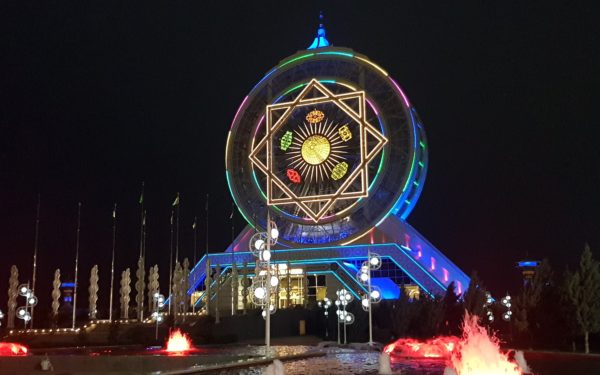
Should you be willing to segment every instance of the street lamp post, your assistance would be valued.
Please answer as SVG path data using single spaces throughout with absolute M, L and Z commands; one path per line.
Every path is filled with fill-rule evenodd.
M 336 313 L 337 317 L 336 321 L 337 333 L 337 341 L 338 345 L 341 344 L 340 331 L 340 326 L 339 328 L 340 322 L 339 320 L 340 310 L 341 312 L 340 307 L 341 304 L 339 299 L 340 298 L 336 299 L 334 303 L 336 307 Z M 336 292 L 336 293 L 337 294 L 339 291 Z
M 22 306 L 17 309 L 16 314 L 17 318 L 24 320 L 24 327 L 26 330 L 28 322 L 31 320 L 31 315 L 28 309 L 35 307 L 37 304 L 38 300 L 31 289 L 30 289 L 28 284 L 23 284 L 18 287 L 19 295 L 25 297 L 25 306 Z
M 380 302 L 382 296 L 381 291 L 378 287 L 372 285 L 371 278 L 372 278 L 371 271 L 379 269 L 382 263 L 381 258 L 378 254 L 372 253 L 369 247 L 367 254 L 367 260 L 362 263 L 360 271 L 357 274 L 358 281 L 367 286 L 367 295 L 362 298 L 361 304 L 364 310 L 368 312 L 369 318 L 369 345 L 373 347 L 372 320 L 372 304 Z
M 155 339 L 158 340 L 158 329 L 159 325 L 163 320 L 163 315 L 161 312 L 161 310 L 164 306 L 165 299 L 164 295 L 161 294 L 157 292 L 153 294 L 153 302 L 154 310 L 152 314 L 152 317 L 155 322 Z
M 485 294 L 486 296 L 486 300 L 483 306 L 486 311 L 486 315 L 489 323 L 491 323 L 495 320 L 491 306 L 494 301 L 492 297 L 490 292 L 486 292 Z
M 501 304 L 506 308 L 506 312 L 503 315 L 503 319 L 506 321 L 510 321 L 512 316 L 512 312 L 511 309 L 512 305 L 511 300 L 511 296 L 507 294 L 503 299 L 502 297 Z
M 344 330 L 344 344 L 347 344 L 347 331 L 346 326 L 353 324 L 354 320 L 354 315 L 350 312 L 346 311 L 346 307 L 354 298 L 350 292 L 345 289 L 335 291 L 338 298 L 335 303 L 338 308 L 336 312 L 338 316 L 338 343 L 340 343 L 339 323 L 343 324 Z M 341 309 L 338 307 L 341 306 Z
M 325 322 L 325 337 L 329 339 L 328 330 L 328 323 L 327 325 L 328 319 L 328 314 L 329 316 L 328 310 L 332 303 L 331 302 L 328 298 L 324 298 L 324 300 L 317 303 L 320 308 L 323 307 L 325 311 L 324 310 Z
M 266 232 L 259 232 L 252 236 L 249 243 L 250 250 L 257 259 L 256 274 L 252 284 L 253 294 L 253 303 L 258 306 L 262 307 L 262 315 L 265 320 L 265 348 L 267 357 L 270 353 L 270 315 L 276 311 L 276 307 L 271 301 L 272 288 L 276 288 L 279 282 L 278 276 L 271 276 L 271 247 L 277 243 L 279 233 L 275 222 L 270 220 L 270 216 L 268 213 Z M 264 279 L 260 274 L 263 269 L 265 273 Z

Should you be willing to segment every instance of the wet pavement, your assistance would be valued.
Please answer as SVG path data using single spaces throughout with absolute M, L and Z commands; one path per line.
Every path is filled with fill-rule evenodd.
M 379 352 L 372 352 L 349 349 L 336 348 L 316 349 L 313 347 L 274 347 L 273 350 L 279 354 L 289 354 L 289 350 L 295 348 L 297 352 L 305 352 L 308 350 L 321 350 L 326 352 L 327 356 L 304 359 L 295 361 L 284 362 L 285 375 L 328 375 L 332 374 L 353 375 L 365 374 L 370 375 L 378 374 L 379 364 Z M 424 375 L 442 374 L 445 366 L 443 360 L 422 359 L 401 362 L 392 364 L 392 369 L 394 373 L 409 375 L 417 374 Z M 258 367 L 252 367 L 245 369 L 238 369 L 212 372 L 212 374 L 227 375 L 241 374 L 248 375 L 259 375 L 263 374 L 265 367 L 262 366 Z
M 318 349 L 314 347 L 291 347 L 277 347 L 273 349 L 282 354 L 291 350 L 297 353 L 312 350 L 326 350 L 327 356 L 311 358 L 294 361 L 284 362 L 285 375 L 357 375 L 361 374 L 372 375 L 378 374 L 378 367 L 379 353 L 351 349 L 333 348 Z M 559 352 L 525 352 L 525 358 L 535 375 L 562 375 L 585 374 L 600 374 L 600 355 L 588 355 Z M 442 375 L 445 367 L 445 359 L 406 359 L 392 364 L 393 374 L 412 375 Z M 243 369 L 213 372 L 210 374 L 229 375 L 239 374 L 250 375 L 262 375 L 265 369 L 264 365 Z M 265 350 L 255 346 L 254 350 Z

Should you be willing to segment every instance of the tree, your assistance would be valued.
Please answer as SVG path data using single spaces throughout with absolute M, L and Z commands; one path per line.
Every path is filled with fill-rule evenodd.
M 443 310 L 443 315 L 441 333 L 449 335 L 459 335 L 461 331 L 460 324 L 461 326 L 463 311 L 462 313 L 462 308 L 459 302 L 459 295 L 457 297 L 454 280 L 448 286 L 445 295 L 442 300 Z
M 88 289 L 89 295 L 88 299 L 89 301 L 89 312 L 88 314 L 90 319 L 96 319 L 97 312 L 97 308 L 98 290 L 99 289 L 98 284 L 99 277 L 98 276 L 98 265 L 94 265 L 90 273 L 90 284 Z
M 130 286 L 131 281 L 130 274 L 130 270 L 128 267 L 122 274 L 120 285 L 121 285 L 120 291 L 121 317 L 123 319 L 129 319 L 129 307 L 131 287 Z
M 61 274 L 60 273 L 60 269 L 56 269 L 54 274 L 53 287 L 51 294 L 52 299 L 51 310 L 52 308 L 51 319 L 51 323 L 53 327 L 56 327 L 58 320 L 58 312 L 60 305 L 59 299 L 61 294 L 60 291 L 60 287 L 61 283 L 60 278 Z
M 155 293 L 159 293 L 159 276 L 158 265 L 153 265 L 155 266 L 149 268 L 148 277 L 148 286 L 147 284 L 148 292 L 148 310 L 152 313 L 155 307 L 155 302 L 156 302 L 154 297 Z
M 579 263 L 579 268 L 574 274 L 568 273 L 566 279 L 566 284 L 567 294 L 574 309 L 576 319 L 580 330 L 584 336 L 585 354 L 589 353 L 589 334 L 600 331 L 600 264 L 592 258 L 592 253 L 588 244 L 586 244 Z
M 144 294 L 145 286 L 145 280 L 144 282 L 145 274 L 145 266 L 144 257 L 140 256 L 138 260 L 136 274 L 137 280 L 135 284 L 135 288 L 137 293 L 135 298 L 136 304 L 136 314 L 138 322 L 141 322 L 143 319 Z
M 463 303 L 465 308 L 471 315 L 475 315 L 481 318 L 484 316 L 485 309 L 484 308 L 487 299 L 485 290 L 475 271 L 471 275 L 469 286 L 467 291 L 464 295 Z

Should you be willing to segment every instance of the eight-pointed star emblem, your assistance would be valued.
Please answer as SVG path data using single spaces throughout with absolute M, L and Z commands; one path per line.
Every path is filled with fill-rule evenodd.
M 368 165 L 379 153 L 388 140 L 381 132 L 367 121 L 365 106 L 365 91 L 355 91 L 338 94 L 333 93 L 317 80 L 312 79 L 294 100 L 289 102 L 266 105 L 266 131 L 264 136 L 254 147 L 249 157 L 252 163 L 266 175 L 266 193 L 268 205 L 281 205 L 294 204 L 316 223 L 327 214 L 337 200 L 357 199 L 368 196 L 369 177 L 368 172 Z M 355 156 L 357 164 L 334 192 L 302 194 L 294 191 L 276 174 L 277 168 L 274 164 L 274 152 L 277 146 L 276 134 L 290 119 L 293 112 L 299 109 L 308 109 L 319 105 L 334 105 L 345 113 L 346 117 L 355 124 L 358 130 L 359 146 Z M 358 188 L 353 189 L 349 188 L 355 181 L 359 181 Z

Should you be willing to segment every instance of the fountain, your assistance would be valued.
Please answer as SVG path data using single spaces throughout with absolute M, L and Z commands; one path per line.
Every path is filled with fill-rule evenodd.
M 392 357 L 409 358 L 449 358 L 459 342 L 459 338 L 454 336 L 442 336 L 427 340 L 420 340 L 409 338 L 402 338 L 384 347 L 383 352 L 388 354 Z
M 405 359 L 446 359 L 445 375 L 471 375 L 484 374 L 488 375 L 503 374 L 523 375 L 532 372 L 526 362 L 522 352 L 516 352 L 513 360 L 509 359 L 509 354 L 502 351 L 497 338 L 478 323 L 478 317 L 465 312 L 462 337 L 448 336 L 439 337 L 427 340 L 418 340 L 410 338 L 400 339 L 384 347 L 383 353 L 389 354 L 393 362 L 399 362 Z
M 29 351 L 27 347 L 23 345 L 17 343 L 5 342 L 0 342 L 0 356 L 20 356 L 27 355 Z
M 479 325 L 478 321 L 478 317 L 465 313 L 463 325 L 463 335 L 457 348 L 451 355 L 449 366 L 458 375 L 469 375 L 484 374 L 495 375 L 505 374 L 521 375 L 525 372 L 530 370 L 522 358 L 523 363 L 520 364 L 513 360 L 510 360 L 508 354 L 501 351 L 498 340 L 494 335 L 489 335 L 485 328 Z
M 183 353 L 191 351 L 196 349 L 192 345 L 191 340 L 187 334 L 183 333 L 178 329 L 172 331 L 169 337 L 167 342 L 165 351 L 169 353 Z

